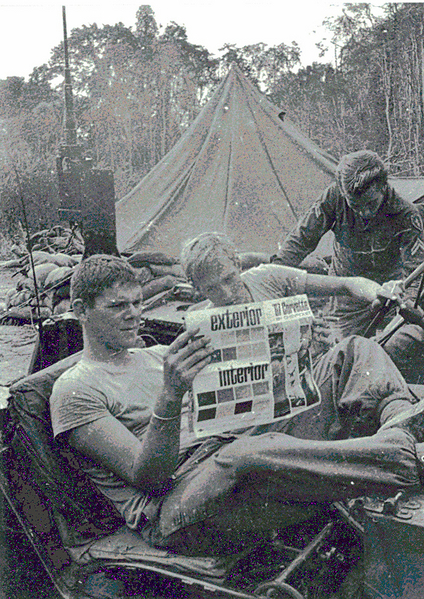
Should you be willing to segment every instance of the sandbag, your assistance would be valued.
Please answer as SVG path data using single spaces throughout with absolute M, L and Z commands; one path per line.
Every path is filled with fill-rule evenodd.
M 155 252 L 145 250 L 147 251 L 140 251 L 133 254 L 127 258 L 129 263 L 136 268 L 140 268 L 143 266 L 150 266 L 153 264 L 160 265 L 164 265 L 171 266 L 178 263 L 179 261 L 172 257 L 168 256 L 161 252 Z
M 52 256 L 53 255 L 48 252 L 40 250 L 36 250 L 32 252 L 33 260 L 35 265 L 48 263 L 52 261 Z
M 60 253 L 52 254 L 51 257 L 51 261 L 60 267 L 71 267 L 77 264 L 77 260 L 69 255 L 64 253 L 58 252 Z
M 44 287 L 45 281 L 49 273 L 56 269 L 57 269 L 57 265 L 53 263 L 49 262 L 48 263 L 44 263 L 36 265 L 34 269 L 36 279 L 38 287 Z M 28 278 L 33 282 L 33 273 L 31 268 L 28 274 Z
M 6 303 L 7 307 L 16 307 L 29 302 L 33 297 L 32 293 L 28 290 L 24 290 L 16 292 L 6 297 L 7 302 Z
M 0 269 L 13 268 L 15 268 L 23 265 L 21 259 L 17 258 L 18 259 L 12 259 L 8 260 L 0 261 Z
M 58 284 L 65 279 L 69 279 L 70 276 L 73 271 L 72 267 L 64 266 L 60 266 L 49 272 L 44 282 L 44 289 L 46 290 Z
M 7 309 L 13 305 L 13 301 L 14 297 L 17 293 L 16 289 L 10 288 L 12 289 L 7 290 L 6 294 L 5 295 L 5 303 L 6 309 Z
M 173 276 L 181 279 L 185 279 L 184 273 L 180 264 L 168 265 L 150 264 L 149 267 L 155 277 L 160 277 L 168 275 L 172 275 Z
M 33 241 L 38 240 L 43 237 L 47 236 L 49 232 L 49 229 L 45 229 L 38 231 L 30 235 L 30 240 Z

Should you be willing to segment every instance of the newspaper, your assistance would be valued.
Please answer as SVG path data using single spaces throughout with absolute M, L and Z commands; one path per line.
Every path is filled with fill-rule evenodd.
M 313 376 L 311 353 L 312 327 L 313 316 L 306 294 L 267 301 L 187 312 L 185 317 L 187 330 L 199 327 L 199 335 L 209 336 L 214 352 L 211 362 L 194 379 L 190 400 L 191 406 L 189 413 L 191 430 L 198 438 L 256 425 L 268 423 L 291 417 L 315 406 L 321 401 L 320 393 Z

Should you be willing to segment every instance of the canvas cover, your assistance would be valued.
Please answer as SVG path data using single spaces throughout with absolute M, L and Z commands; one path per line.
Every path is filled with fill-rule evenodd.
M 239 250 L 276 252 L 278 240 L 286 235 L 327 185 L 332 181 L 337 162 L 299 131 L 290 121 L 288 117 L 280 118 L 281 109 L 274 105 L 233 65 L 227 77 L 221 82 L 212 98 L 173 148 L 141 181 L 134 189 L 116 204 L 117 239 L 120 251 L 133 252 L 143 249 L 159 250 L 177 258 L 183 241 L 205 231 L 219 231 L 227 233 L 235 242 Z
M 423 204 L 424 200 L 424 177 L 389 177 L 389 182 L 394 188 L 397 193 L 406 200 L 412 203 L 419 205 Z

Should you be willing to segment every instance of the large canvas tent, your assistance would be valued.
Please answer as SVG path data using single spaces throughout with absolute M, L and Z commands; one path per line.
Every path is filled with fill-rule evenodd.
M 300 132 L 278 108 L 268 101 L 234 64 L 227 77 L 223 80 L 210 100 L 170 152 L 151 170 L 131 192 L 116 203 L 116 211 L 118 248 L 122 251 L 133 252 L 143 249 L 161 251 L 173 256 L 178 256 L 182 241 L 205 231 L 219 231 L 227 233 L 241 250 L 275 252 L 279 239 L 285 236 L 322 190 L 331 182 L 336 165 L 336 161 Z

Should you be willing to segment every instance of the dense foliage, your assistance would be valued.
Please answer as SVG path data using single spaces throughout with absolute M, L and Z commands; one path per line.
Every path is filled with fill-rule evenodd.
M 367 147 L 381 153 L 395 174 L 420 175 L 423 170 L 424 58 L 423 45 L 424 3 L 394 3 L 385 5 L 384 16 L 375 18 L 369 4 L 345 4 L 342 16 L 326 21 L 335 55 L 335 65 L 316 62 L 303 68 L 298 44 L 270 46 L 262 43 L 241 47 L 226 43 L 219 58 L 213 56 L 203 47 L 190 43 L 184 27 L 172 22 L 161 31 L 150 6 L 140 6 L 134 27 L 128 28 L 121 23 L 99 27 L 95 24 L 73 30 L 68 38 L 79 140 L 93 155 L 99 167 L 113 169 L 118 199 L 128 192 L 167 152 L 195 118 L 233 62 L 310 137 L 337 158 L 345 152 Z M 31 228 L 37 229 L 57 223 L 58 200 L 55 160 L 62 139 L 63 115 L 63 44 L 53 49 L 50 62 L 34 69 L 28 81 L 14 76 L 0 82 L 0 134 L 1 190 L 0 219 L 3 230 L 13 234 L 25 206 Z

